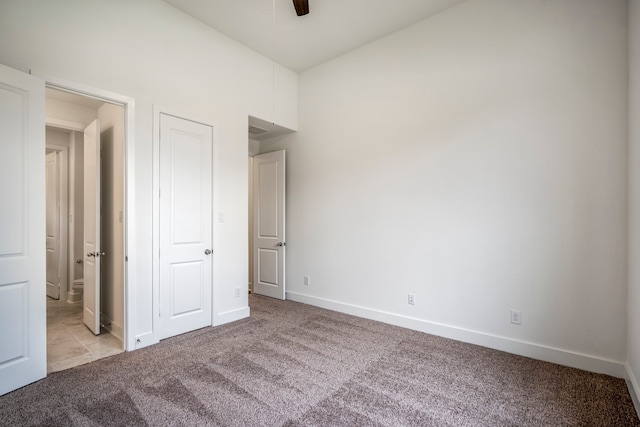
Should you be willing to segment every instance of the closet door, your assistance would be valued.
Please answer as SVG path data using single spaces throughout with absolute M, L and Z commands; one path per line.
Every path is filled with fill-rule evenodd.
M 161 114 L 160 119 L 160 269 L 160 305 L 161 339 L 207 326 L 212 325 L 212 267 L 213 263 L 212 246 L 212 181 L 213 127 L 182 118 Z
M 285 150 L 255 156 L 253 165 L 253 201 L 254 219 L 253 236 L 254 256 L 253 285 L 255 293 L 283 300 L 286 298 L 285 275 L 285 252 L 286 248 L 285 225 Z

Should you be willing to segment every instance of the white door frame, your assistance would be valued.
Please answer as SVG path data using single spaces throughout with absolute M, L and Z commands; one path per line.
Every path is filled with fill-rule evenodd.
M 164 114 L 203 124 L 213 128 L 213 156 L 212 161 L 213 165 L 212 188 L 212 219 L 217 213 L 218 199 L 215 160 L 217 156 L 218 126 L 214 121 L 173 109 L 153 104 L 153 167 L 152 190 L 153 194 L 152 223 L 152 272 L 153 294 L 153 329 L 144 336 L 137 335 L 141 342 L 136 343 L 138 348 L 160 342 L 161 337 L 160 324 L 160 291 L 159 287 L 160 279 L 160 231 L 159 227 L 160 201 L 159 193 L 160 189 L 160 115 Z M 214 325 L 217 311 L 215 304 L 215 274 L 212 274 L 212 315 L 211 324 Z M 213 269 L 215 267 L 216 251 L 217 221 L 212 220 L 213 248 Z
M 135 283 L 137 267 L 135 237 L 136 230 L 135 224 L 135 102 L 133 98 L 59 78 L 34 72 L 34 75 L 45 80 L 46 87 L 73 93 L 83 96 L 93 98 L 109 103 L 123 106 L 125 119 L 124 164 L 124 229 L 125 262 L 124 281 L 124 319 L 123 342 L 125 350 L 132 350 L 136 348 L 136 338 L 134 321 Z
M 248 202 L 249 209 L 248 210 L 248 283 L 249 293 L 253 293 L 254 289 L 253 285 L 254 281 L 253 277 L 254 273 L 254 241 L 253 243 L 254 235 L 254 220 L 253 191 L 254 191 L 253 184 L 253 169 L 254 155 L 250 155 L 248 159 Z
M 70 251 L 68 244 L 69 240 L 68 219 L 68 208 L 69 200 L 68 196 L 69 154 L 68 156 L 69 149 L 65 146 L 53 144 L 49 144 L 45 142 L 45 147 L 58 152 L 59 156 L 59 184 L 60 188 L 59 197 L 60 208 L 59 229 L 60 234 L 59 238 L 58 261 L 58 270 L 60 274 L 60 292 L 59 294 L 60 300 L 66 301 L 67 297 L 67 293 L 70 287 L 68 267 L 69 266 L 68 259 Z

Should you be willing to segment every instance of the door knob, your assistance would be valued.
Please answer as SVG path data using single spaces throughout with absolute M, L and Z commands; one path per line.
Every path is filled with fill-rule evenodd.
M 87 252 L 87 257 L 95 257 L 95 253 L 91 252 L 89 252 L 88 254 Z
M 205 249 L 204 253 L 206 254 L 204 255 L 210 255 L 212 252 L 213 251 L 209 249 Z
M 280 242 L 276 245 L 279 247 L 283 247 L 286 246 L 286 243 L 284 242 Z

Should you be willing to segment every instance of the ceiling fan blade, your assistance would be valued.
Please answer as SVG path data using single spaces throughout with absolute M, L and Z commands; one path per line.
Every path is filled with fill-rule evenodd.
M 296 12 L 298 16 L 302 16 L 308 14 L 309 12 L 309 0 L 293 0 L 293 2 Z

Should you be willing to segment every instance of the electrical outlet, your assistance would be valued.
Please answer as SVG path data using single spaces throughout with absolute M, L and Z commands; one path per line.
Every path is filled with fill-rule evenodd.
M 310 284 L 310 277 L 308 276 L 304 276 L 304 284 L 305 286 L 309 286 Z
M 521 311 L 517 310 L 511 310 L 511 322 L 512 324 L 521 325 L 522 318 L 521 315 Z
M 235 288 L 235 296 L 236 298 L 240 297 L 241 293 L 241 289 L 239 288 Z
M 408 299 L 407 301 L 409 305 L 415 305 L 415 295 L 413 294 L 408 294 Z

